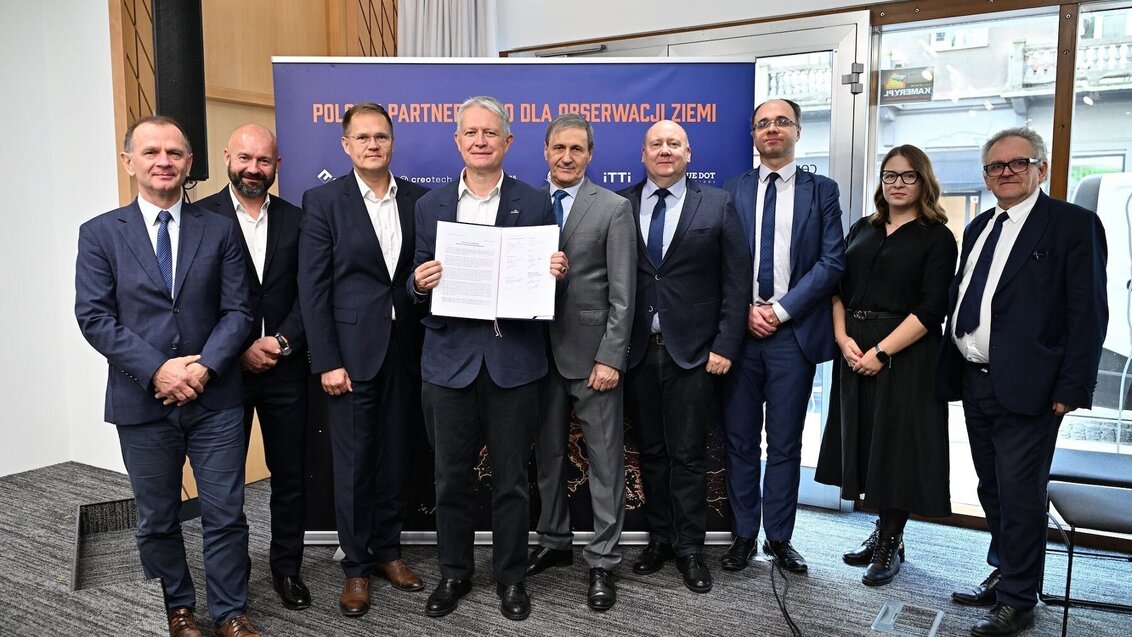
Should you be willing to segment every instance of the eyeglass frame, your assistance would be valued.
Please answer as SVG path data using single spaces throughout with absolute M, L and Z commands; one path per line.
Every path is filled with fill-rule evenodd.
M 382 133 L 379 133 L 374 135 L 358 135 L 344 136 L 345 138 L 363 146 L 368 146 L 371 141 L 376 141 L 379 146 L 386 146 L 393 142 L 393 136 Z
M 1031 157 L 1019 157 L 1003 162 L 992 162 L 982 167 L 984 174 L 990 177 L 1002 177 L 1008 169 L 1011 174 L 1019 174 L 1024 172 L 1032 165 L 1040 164 L 1043 160 Z M 1025 162 L 1025 166 L 1017 170 L 1011 166 L 1018 162 Z
M 752 133 L 769 128 L 772 124 L 778 128 L 782 128 L 799 127 L 798 123 L 784 116 L 780 116 L 773 119 L 765 118 L 759 120 L 753 123 L 751 130 Z
M 899 180 L 906 185 L 914 185 L 923 179 L 922 175 L 915 170 L 901 172 L 891 171 L 881 171 L 880 176 L 881 182 L 888 185 L 893 185 Z M 910 181 L 906 178 L 909 174 L 914 178 Z M 888 175 L 892 176 L 891 181 L 887 180 Z

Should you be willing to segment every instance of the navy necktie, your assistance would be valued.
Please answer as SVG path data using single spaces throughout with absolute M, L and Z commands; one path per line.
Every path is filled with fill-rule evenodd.
M 997 217 L 994 225 L 983 246 L 973 271 L 957 315 L 955 335 L 961 337 L 974 331 L 980 325 L 980 310 L 988 279 L 995 250 L 1001 234 L 1002 227 L 1009 215 L 1005 211 Z
M 564 190 L 558 188 L 552 195 L 554 210 L 556 217 L 557 225 L 561 228 L 563 227 L 565 219 L 564 220 L 565 215 L 562 200 L 569 194 Z
M 157 234 L 156 253 L 159 269 L 166 286 L 168 292 L 172 295 L 173 287 L 173 277 L 171 243 L 168 227 L 169 222 L 172 218 L 171 214 L 165 210 L 161 210 L 158 217 L 160 223 Z
M 652 212 L 647 241 L 647 252 L 656 269 L 660 267 L 663 257 L 663 235 L 666 207 L 665 198 L 671 193 L 665 188 L 660 188 L 655 191 L 657 201 Z
M 764 301 L 768 301 L 774 296 L 774 250 L 775 228 L 775 213 L 777 193 L 776 184 L 779 174 L 772 171 L 768 176 L 768 182 L 764 197 L 764 202 L 762 215 L 761 234 L 759 245 L 759 265 L 757 277 L 758 289 L 758 296 Z

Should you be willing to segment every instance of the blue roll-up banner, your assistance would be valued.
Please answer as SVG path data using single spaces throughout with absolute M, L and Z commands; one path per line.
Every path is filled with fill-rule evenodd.
M 674 59 L 626 59 L 607 60 L 540 59 L 464 60 L 388 58 L 274 58 L 276 128 L 282 164 L 279 179 L 280 196 L 298 205 L 305 190 L 350 172 L 351 162 L 342 147 L 341 118 L 351 104 L 368 100 L 384 105 L 391 115 L 395 142 L 392 172 L 429 188 L 457 180 L 463 164 L 454 141 L 457 108 L 468 96 L 489 95 L 501 100 L 511 113 L 514 142 L 504 162 L 505 172 L 538 188 L 545 184 L 548 169 L 543 153 L 546 127 L 557 114 L 576 111 L 592 123 L 595 133 L 594 157 L 587 174 L 593 182 L 616 191 L 645 179 L 640 154 L 645 131 L 656 121 L 671 119 L 686 128 L 692 153 L 688 176 L 702 183 L 720 186 L 725 179 L 752 167 L 750 119 L 754 96 L 754 63 Z M 308 488 L 308 529 L 333 529 L 328 442 L 315 438 L 307 473 L 314 483 Z M 419 474 L 412 478 L 405 530 L 433 530 L 432 463 L 426 440 L 423 449 L 413 450 Z M 729 531 L 723 475 L 723 448 L 718 431 L 712 431 L 709 453 L 709 530 Z M 571 434 L 570 485 L 573 527 L 579 530 L 592 529 L 579 429 Z M 631 422 L 626 421 L 628 512 L 625 530 L 644 530 L 646 526 L 639 508 L 642 496 Z M 478 528 L 490 529 L 489 475 L 479 495 L 481 507 Z M 325 415 L 315 392 L 311 433 L 325 437 Z M 532 516 L 537 516 L 537 489 L 532 483 Z

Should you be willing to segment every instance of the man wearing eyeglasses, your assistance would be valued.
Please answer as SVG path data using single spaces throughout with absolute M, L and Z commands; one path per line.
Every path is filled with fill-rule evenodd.
M 1103 226 L 1094 212 L 1049 197 L 1039 189 L 1048 171 L 1045 143 L 1037 133 L 1022 127 L 997 132 L 982 148 L 984 181 L 997 200 L 997 206 L 975 217 L 964 232 L 959 269 L 950 288 L 950 307 L 937 377 L 940 394 L 948 400 L 962 399 L 975 469 L 979 478 L 978 493 L 991 535 L 987 561 L 995 570 L 975 589 L 952 593 L 952 600 L 962 605 L 994 607 L 970 630 L 976 637 L 1013 635 L 1032 625 L 1046 537 L 1047 483 L 1059 427 L 1066 412 L 1091 407 L 1108 317 L 1106 286 L 1107 247 Z
M 795 161 L 795 147 L 801 135 L 800 107 L 790 100 L 774 99 L 757 106 L 752 116 L 752 134 L 761 165 L 727 181 L 724 186 L 734 199 L 752 255 L 754 283 L 749 295 L 747 330 L 736 364 L 737 368 L 725 381 L 724 425 L 727 452 L 727 487 L 735 539 L 721 559 L 724 570 L 742 571 L 756 552 L 760 522 L 766 534 L 763 548 L 782 568 L 799 574 L 808 571 L 806 561 L 792 545 L 799 486 L 802 433 L 817 364 L 833 359 L 837 351 L 832 332 L 831 296 L 844 271 L 843 227 L 838 185 L 829 178 L 800 170 Z M 761 444 L 764 407 L 766 416 L 767 464 L 760 489 Z
M 341 612 L 350 618 L 364 615 L 370 608 L 370 574 L 382 576 L 400 590 L 422 590 L 422 580 L 400 559 L 400 534 L 405 514 L 408 443 L 411 424 L 420 422 L 418 399 L 412 397 L 420 375 L 421 314 L 406 292 L 415 241 L 413 207 L 427 189 L 393 176 L 389 168 L 394 149 L 393 125 L 384 107 L 366 101 L 351 107 L 343 116 L 341 146 L 353 163 L 352 173 L 307 191 L 303 197 L 304 216 L 299 239 L 299 296 L 313 373 L 318 374 L 325 393 L 332 451 L 336 521 L 346 578 L 339 600 Z

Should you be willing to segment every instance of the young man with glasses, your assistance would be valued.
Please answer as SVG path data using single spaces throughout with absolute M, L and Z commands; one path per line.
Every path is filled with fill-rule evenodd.
M 800 170 L 795 161 L 795 147 L 801 135 L 800 107 L 790 100 L 772 99 L 758 106 L 752 116 L 752 133 L 761 165 L 727 181 L 724 186 L 734 200 L 753 258 L 754 285 L 750 291 L 747 330 L 735 369 L 725 380 L 724 426 L 727 454 L 727 484 L 735 541 L 722 558 L 722 567 L 730 572 L 744 569 L 756 551 L 760 522 L 766 533 L 763 550 L 790 572 L 805 573 L 808 565 L 791 544 L 799 487 L 802 432 L 817 363 L 831 360 L 837 353 L 832 331 L 831 297 L 844 271 L 843 233 L 838 185 L 829 178 Z M 766 415 L 767 466 L 760 486 L 761 449 L 764 406 Z
M 339 600 L 341 612 L 350 618 L 364 615 L 370 608 L 370 574 L 384 576 L 396 588 L 413 592 L 424 588 L 421 580 L 400 558 L 400 534 L 406 510 L 406 485 L 411 427 L 420 423 L 419 380 L 421 338 L 420 311 L 406 293 L 415 241 L 413 210 L 426 189 L 392 175 L 389 168 L 394 150 L 392 123 L 384 107 L 366 101 L 352 106 L 343 117 L 342 147 L 354 166 L 350 174 L 308 191 L 303 196 L 304 215 L 299 240 L 299 297 L 308 343 L 312 373 L 318 374 L 327 399 L 333 467 L 336 521 L 346 578 Z
M 1095 212 L 1049 197 L 1039 189 L 1048 171 L 1045 144 L 1039 135 L 1026 128 L 1011 128 L 993 135 L 982 149 L 984 181 L 998 203 L 971 221 L 964 233 L 959 269 L 950 286 L 950 307 L 937 375 L 941 397 L 950 400 L 962 399 L 974 465 L 979 479 L 978 492 L 991 535 L 987 562 L 996 569 L 979 587 L 951 594 L 954 603 L 993 607 L 970 631 L 978 637 L 1013 635 L 1032 625 L 1046 537 L 1047 484 L 1059 426 L 1068 411 L 1091 406 L 1108 319 L 1106 287 L 1107 248 L 1104 230 Z

